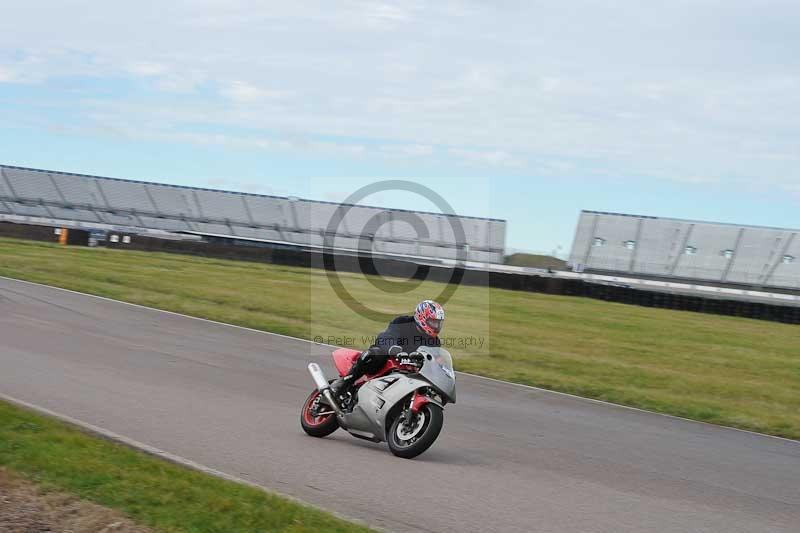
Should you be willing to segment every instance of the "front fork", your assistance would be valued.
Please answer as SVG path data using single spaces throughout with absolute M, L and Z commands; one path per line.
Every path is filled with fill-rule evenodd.
M 431 402 L 430 397 L 425 394 L 421 393 L 421 391 L 417 389 L 412 396 L 412 398 L 408 408 L 410 412 L 406 414 L 412 414 L 416 415 L 423 406 Z
M 436 400 L 432 398 L 423 390 L 416 390 L 413 394 L 404 412 L 404 419 L 406 424 L 411 424 L 411 422 L 424 406 L 430 403 L 437 405 L 443 409 L 445 407 Z

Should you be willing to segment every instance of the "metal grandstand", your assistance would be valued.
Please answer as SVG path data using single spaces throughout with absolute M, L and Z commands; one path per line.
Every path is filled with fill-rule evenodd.
M 15 220 L 44 224 L 65 223 L 78 227 L 139 232 L 152 232 L 234 239 L 315 248 L 323 247 L 327 228 L 339 204 L 327 202 L 198 188 L 0 165 L 0 219 Z M 504 258 L 506 222 L 502 220 L 390 209 L 357 205 L 350 209 L 335 232 L 334 245 L 339 250 L 358 250 L 366 238 L 373 253 L 450 261 L 465 257 L 469 262 L 502 263 Z M 410 216 L 424 224 L 429 236 L 421 238 L 407 220 Z M 465 237 L 461 243 L 455 236 L 451 221 L 463 227 Z M 374 232 L 365 233 L 365 228 L 375 228 Z
M 663 278 L 699 280 L 721 284 L 742 284 L 750 286 L 800 289 L 800 230 L 717 223 L 591 211 L 582 211 L 570 257 L 570 264 L 577 270 Z

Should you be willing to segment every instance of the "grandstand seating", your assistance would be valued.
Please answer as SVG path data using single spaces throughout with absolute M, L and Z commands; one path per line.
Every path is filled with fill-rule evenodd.
M 44 206 L 21 203 L 14 203 L 12 202 L 7 204 L 11 206 L 14 215 L 33 217 L 50 218 L 51 216 Z
M 50 206 L 48 209 L 54 218 L 90 222 L 102 222 L 97 213 L 89 210 L 71 208 L 67 208 Z
M 91 205 L 106 205 L 101 194 L 97 187 L 96 182 L 85 178 L 79 178 L 66 176 L 56 173 L 50 173 L 52 180 L 60 195 L 67 204 L 80 205 L 84 204 Z
M 202 208 L 197 200 L 192 193 L 193 191 L 175 187 L 165 186 L 150 184 L 145 184 L 143 187 L 155 206 L 158 213 L 163 216 L 164 215 L 181 218 L 206 218 Z
M 292 218 L 292 222 L 296 221 L 296 227 L 306 228 L 316 233 L 324 231 L 335 211 L 335 206 L 328 204 L 320 204 L 320 209 L 315 209 L 311 202 L 303 201 L 293 201 L 289 206 L 290 211 Z
M 233 228 L 236 236 L 248 239 L 265 240 L 279 242 L 285 240 L 281 233 L 276 230 L 261 228 L 254 228 L 239 226 L 234 226 Z
M 9 187 L 7 179 L 5 177 L 5 170 L 0 166 L 0 198 L 5 199 L 9 199 L 16 198 L 16 196 Z
M 798 278 L 800 278 L 800 235 L 794 233 L 790 236 L 786 236 L 783 240 L 782 244 L 783 248 L 778 252 L 777 256 L 772 263 L 768 272 L 765 273 L 765 278 L 773 284 L 780 286 L 798 285 Z
M 390 212 L 389 219 L 380 229 L 377 235 L 379 235 L 383 238 L 390 238 L 403 241 L 410 240 L 414 240 L 417 236 L 412 225 L 400 217 L 393 216 Z
M 206 223 L 193 223 L 196 232 L 214 235 L 229 236 L 236 236 L 232 226 L 222 224 Z
M 0 212 L 18 216 L 81 222 L 89 227 L 95 224 L 122 226 L 126 232 L 140 229 L 185 232 L 262 240 L 295 245 L 322 247 L 325 243 L 325 233 L 339 205 L 334 203 L 221 191 L 48 171 L 0 165 Z M 505 241 L 505 221 L 465 217 L 455 219 L 464 228 L 465 240 L 459 243 L 450 225 L 450 217 L 438 214 L 355 206 L 347 210 L 347 214 L 335 230 L 333 246 L 340 249 L 355 250 L 366 240 L 375 252 L 453 260 L 461 257 L 458 250 L 468 250 L 467 260 L 495 263 L 503 262 Z M 421 237 L 407 221 L 410 217 L 422 221 L 429 235 Z
M 17 197 L 24 200 L 35 201 L 43 200 L 57 202 L 62 200 L 51 180 L 48 174 L 44 174 L 22 169 L 10 169 L 5 172 L 5 176 L 9 187 Z
M 245 204 L 243 195 L 228 193 L 221 193 L 202 190 L 194 191 L 194 195 L 202 213 L 210 213 L 213 218 L 220 218 L 244 224 L 250 224 L 253 222 L 250 217 L 248 209 Z
M 184 232 L 194 231 L 193 225 L 183 220 L 168 218 L 156 218 L 148 216 L 138 215 L 137 214 L 136 219 L 141 220 L 144 227 L 169 231 Z
M 255 223 L 266 226 L 272 226 L 289 227 L 293 225 L 290 214 L 287 212 L 288 206 L 288 202 L 278 198 L 263 196 L 246 195 L 242 196 L 247 204 L 250 213 Z
M 97 212 L 102 222 L 113 225 L 122 226 L 136 226 L 140 225 L 139 219 L 134 216 L 121 213 L 114 213 L 98 211 Z
M 735 225 L 589 211 L 585 211 L 581 214 L 570 258 L 570 264 L 591 270 L 653 276 L 800 289 L 800 230 Z
M 140 212 L 154 212 L 156 208 L 153 202 L 148 195 L 144 187 L 131 187 L 126 182 L 115 180 L 97 182 L 97 186 L 103 198 L 111 208 L 129 210 Z

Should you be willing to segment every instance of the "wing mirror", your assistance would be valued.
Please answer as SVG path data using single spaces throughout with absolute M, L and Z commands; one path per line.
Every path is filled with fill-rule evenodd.
M 388 352 L 391 357 L 395 357 L 399 354 L 403 352 L 403 350 L 401 346 L 395 345 L 391 347 L 390 347 Z

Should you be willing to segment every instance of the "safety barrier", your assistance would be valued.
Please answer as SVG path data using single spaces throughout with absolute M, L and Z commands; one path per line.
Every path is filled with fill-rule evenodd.
M 31 240 L 50 242 L 56 242 L 65 245 L 70 245 L 87 246 L 89 241 L 89 232 L 84 230 L 45 226 L 0 222 L 0 236 L 10 237 Z
M 40 241 L 53 242 L 58 242 L 60 238 L 60 233 L 55 232 L 56 228 L 52 227 L 35 225 L 20 224 L 5 222 L 0 222 L 0 236 Z
M 400 260 L 351 255 L 337 255 L 333 257 L 336 270 L 343 272 L 352 272 L 404 278 L 424 279 L 448 283 L 453 282 L 475 286 L 489 286 L 502 289 L 591 298 L 606 301 L 643 306 L 750 318 L 796 324 L 800 324 L 800 306 L 783 305 L 655 291 L 612 284 L 601 284 L 579 279 L 518 272 L 493 272 L 417 264 Z M 156 252 L 179 253 L 209 257 L 251 261 L 309 268 L 326 268 L 325 257 L 321 252 L 284 247 L 264 247 L 206 242 L 169 240 L 140 236 L 133 236 L 129 239 L 106 243 L 107 247 Z M 0 235 L 54 242 L 59 238 L 51 227 L 0 223 Z
M 441 282 L 456 282 L 473 286 L 489 286 L 500 289 L 592 298 L 607 301 L 644 306 L 750 318 L 796 324 L 800 324 L 800 306 L 782 305 L 671 293 L 621 286 L 594 283 L 581 279 L 572 279 L 518 272 L 490 272 L 482 270 L 468 270 L 418 264 L 399 260 L 350 255 L 335 255 L 335 269 L 340 271 L 429 280 Z M 142 250 L 184 253 L 196 255 L 271 263 L 291 266 L 325 268 L 325 258 L 321 252 L 288 248 L 271 248 L 200 242 L 174 241 L 137 236 L 128 244 L 114 243 L 107 246 Z

